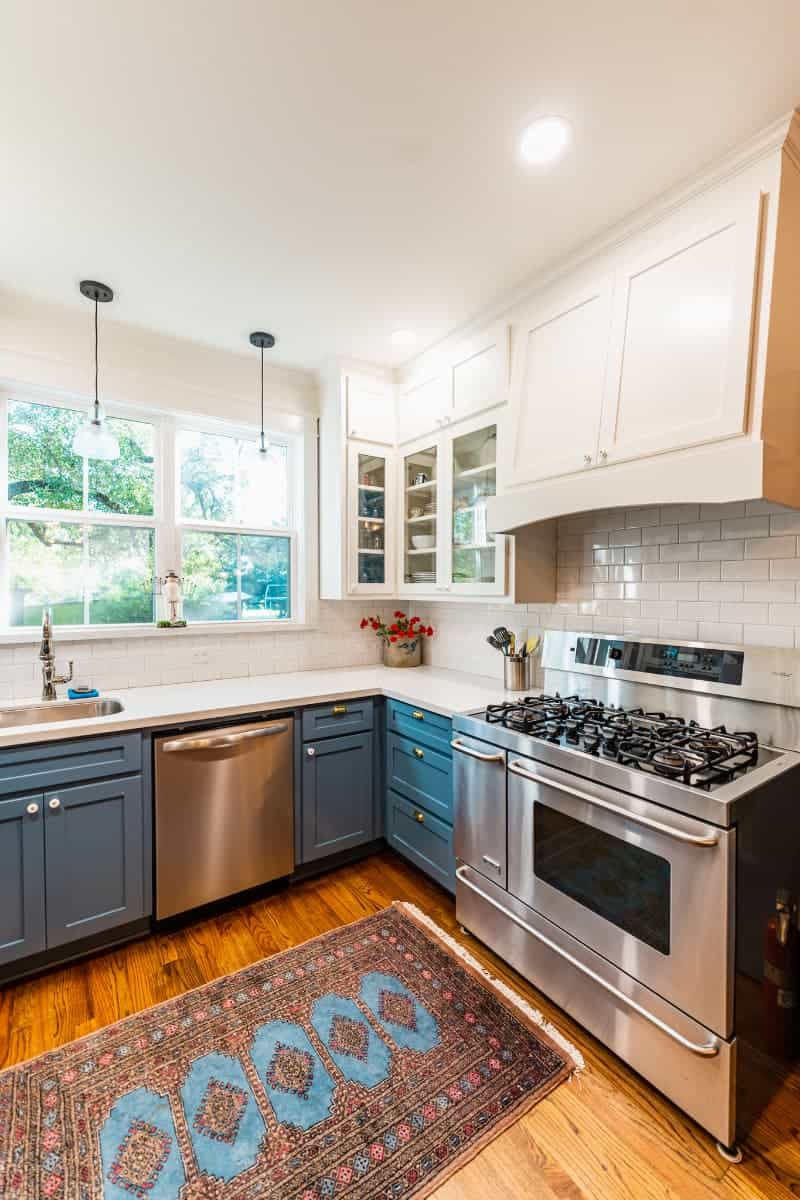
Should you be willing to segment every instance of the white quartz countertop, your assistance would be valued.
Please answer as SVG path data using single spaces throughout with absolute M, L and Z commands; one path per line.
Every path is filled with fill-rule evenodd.
M 478 709 L 513 697 L 497 679 L 425 666 L 411 669 L 394 669 L 378 666 L 310 671 L 118 690 L 103 694 L 119 700 L 125 706 L 121 713 L 102 717 L 3 728 L 0 723 L 0 746 L 22 745 L 131 729 L 164 727 L 187 722 L 295 707 L 344 699 L 381 695 L 449 716 Z

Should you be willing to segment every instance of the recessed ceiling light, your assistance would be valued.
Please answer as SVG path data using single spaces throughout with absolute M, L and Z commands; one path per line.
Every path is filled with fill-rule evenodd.
M 406 329 L 397 329 L 391 333 L 390 338 L 392 345 L 399 347 L 410 347 L 416 342 L 416 336 L 413 331 Z
M 553 162 L 563 154 L 570 142 L 571 132 L 568 122 L 558 117 L 542 117 L 527 127 L 522 136 L 519 149 L 520 156 L 525 163 L 531 165 L 543 165 Z

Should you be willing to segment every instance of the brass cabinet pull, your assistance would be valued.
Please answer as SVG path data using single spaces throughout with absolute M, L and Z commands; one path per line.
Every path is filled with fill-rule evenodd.
M 333 705 L 332 714 L 335 716 L 343 715 L 347 713 L 348 709 L 347 705 L 343 704 Z
M 424 753 L 422 749 L 415 747 L 413 751 L 414 756 L 419 759 L 424 759 Z
M 414 814 L 414 819 L 419 823 L 424 823 L 425 818 L 423 813 L 417 810 Z
M 424 713 L 419 710 L 415 710 L 411 713 L 413 719 L 420 721 L 424 721 Z

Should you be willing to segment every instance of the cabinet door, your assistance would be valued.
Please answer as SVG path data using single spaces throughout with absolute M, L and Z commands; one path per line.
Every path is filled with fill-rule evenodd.
M 402 383 L 399 388 L 397 415 L 397 442 L 403 445 L 435 431 L 444 425 L 451 416 L 451 397 L 447 373 L 443 370 L 434 373 L 417 376 Z
M 760 205 L 757 197 L 729 204 L 703 223 L 678 231 L 672 221 L 670 236 L 652 240 L 648 250 L 627 261 L 617 272 L 609 363 L 598 452 L 601 462 L 645 455 L 739 434 L 745 429 L 752 319 L 757 280 Z
M 447 587 L 454 595 L 504 594 L 506 576 L 505 563 L 506 537 L 489 533 L 487 527 L 487 499 L 497 494 L 498 424 L 485 424 L 478 419 L 458 426 L 461 431 L 446 438 L 445 472 L 449 482 L 449 502 L 447 512 L 449 535 L 446 552 L 448 559 Z
M 451 360 L 452 384 L 452 420 L 459 420 L 506 402 L 508 395 L 509 371 L 509 326 L 504 323 L 497 323 L 481 334 L 467 340 L 458 347 Z
M 578 290 L 562 286 L 549 290 L 512 329 L 513 353 L 509 432 L 506 454 L 506 481 L 511 487 L 583 469 L 593 463 L 601 415 L 611 309 L 612 277 L 607 275 L 590 282 Z
M 385 445 L 395 445 L 395 408 L 393 390 L 389 385 L 379 380 L 349 374 L 346 378 L 347 436 Z
M 374 835 L 373 810 L 373 733 L 330 738 L 303 746 L 302 793 L 302 862 L 309 862 L 371 841 Z
M 380 446 L 350 445 L 349 450 L 348 491 L 348 522 L 349 592 L 357 594 L 391 594 L 394 588 L 394 482 L 393 461 Z
M 443 543 L 447 530 L 447 518 L 442 506 L 446 498 L 446 490 L 440 478 L 442 459 L 442 443 L 440 439 L 432 439 L 404 452 L 402 460 L 401 502 L 402 506 L 400 517 L 401 586 L 403 594 L 429 594 L 446 589 Z
M 11 798 L 0 802 L 0 964 L 4 964 L 45 949 L 44 845 L 42 795 L 29 795 L 23 798 Z
M 45 827 L 47 910 L 47 943 L 50 948 L 125 924 L 144 915 L 143 802 L 141 777 L 131 777 L 45 792 Z

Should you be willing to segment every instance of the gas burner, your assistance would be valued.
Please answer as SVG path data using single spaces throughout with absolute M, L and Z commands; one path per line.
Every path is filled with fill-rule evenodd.
M 641 707 L 624 709 L 591 697 L 551 695 L 531 696 L 486 708 L 486 721 L 501 724 L 510 730 L 587 754 L 617 762 L 622 765 L 677 781 L 693 787 L 710 788 L 758 765 L 758 738 L 753 732 L 728 732 L 724 725 L 706 729 L 694 721 L 661 711 L 648 711 Z

